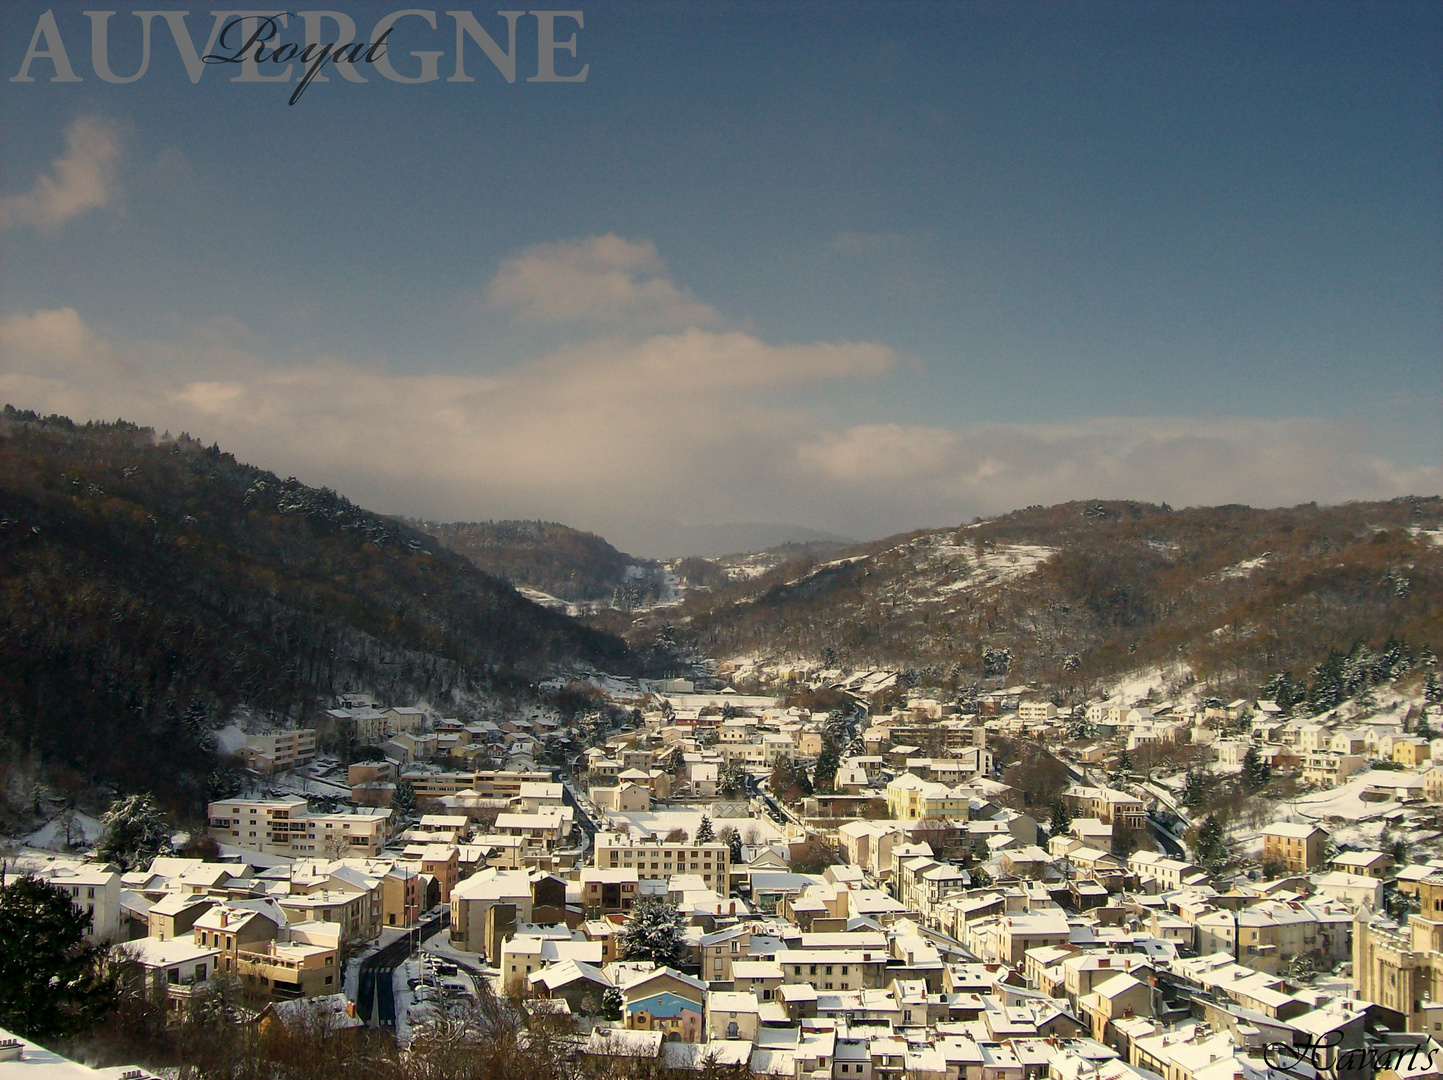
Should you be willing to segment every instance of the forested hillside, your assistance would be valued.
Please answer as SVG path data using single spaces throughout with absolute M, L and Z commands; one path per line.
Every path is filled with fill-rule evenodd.
M 203 799 L 214 760 L 207 737 L 239 704 L 277 718 L 309 715 L 321 695 L 364 688 L 392 701 L 430 700 L 442 708 L 475 694 L 517 686 L 559 663 L 626 669 L 634 662 L 623 641 L 541 608 L 412 527 L 357 508 L 338 494 L 275 476 L 187 438 L 167 439 L 125 423 L 77 426 L 62 418 L 43 419 L 5 407 L 0 426 L 0 769 L 39 765 L 60 788 L 147 789 L 193 807 Z
M 470 560 L 477 566 L 520 587 L 526 586 L 570 602 L 615 602 L 622 607 L 635 607 L 646 601 L 654 602 L 660 565 L 622 553 L 601 537 L 554 523 L 539 521 L 494 521 L 444 524 L 417 521 L 416 526 L 441 541 L 446 547 Z M 642 595 L 650 584 L 653 596 Z
M 910 534 L 837 553 L 824 562 L 807 559 L 781 566 L 760 577 L 689 597 L 685 606 L 633 626 L 635 640 L 650 640 L 663 616 L 677 635 L 712 656 L 803 657 L 850 668 L 899 666 L 924 683 L 952 687 L 989 679 L 1034 683 L 1073 697 L 1145 666 L 1181 667 L 1218 688 L 1254 688 L 1281 670 L 1301 679 L 1334 649 L 1347 653 L 1358 641 L 1380 650 L 1395 635 L 1414 653 L 1443 648 L 1443 503 L 1436 497 L 1342 506 L 1260 510 L 1237 506 L 1177 510 L 1139 503 L 1091 502 L 1032 508 L 961 528 Z

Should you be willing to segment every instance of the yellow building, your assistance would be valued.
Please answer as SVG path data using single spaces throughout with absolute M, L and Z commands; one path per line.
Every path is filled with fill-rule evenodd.
M 1264 841 L 1263 862 L 1280 862 L 1292 873 L 1305 873 L 1323 865 L 1326 844 L 1330 835 L 1319 826 L 1305 823 L 1275 823 L 1262 831 Z
M 945 818 L 968 818 L 970 810 L 970 796 L 939 783 L 923 780 L 910 773 L 905 773 L 888 783 L 886 793 L 889 814 L 893 819 L 906 821 Z
M 1409 768 L 1417 768 L 1424 762 L 1430 760 L 1430 745 L 1428 741 L 1418 737 L 1397 739 L 1393 746 L 1393 761 Z

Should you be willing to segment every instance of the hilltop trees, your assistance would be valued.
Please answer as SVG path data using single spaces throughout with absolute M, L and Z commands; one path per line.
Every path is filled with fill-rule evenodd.
M 155 791 L 178 813 L 200 816 L 216 764 L 213 726 L 240 706 L 278 725 L 298 719 L 315 701 L 346 685 L 365 685 L 387 698 L 446 700 L 455 695 L 525 687 L 553 661 L 574 658 L 608 671 L 636 670 L 640 660 L 620 640 L 539 606 L 415 529 L 361 509 L 336 493 L 275 476 L 188 438 L 170 439 L 125 423 L 81 425 L 0 408 L 0 580 L 25 584 L 0 594 L 0 757 L 22 748 L 49 774 L 68 769 L 94 790 Z

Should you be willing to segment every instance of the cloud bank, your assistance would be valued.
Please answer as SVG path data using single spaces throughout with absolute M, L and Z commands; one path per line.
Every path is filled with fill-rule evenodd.
M 378 510 L 448 519 L 542 517 L 596 530 L 638 555 L 673 554 L 667 522 L 691 527 L 772 520 L 863 538 L 1076 497 L 1129 497 L 1183 505 L 1237 502 L 1266 505 L 1382 498 L 1441 490 L 1443 475 L 1436 466 L 1407 467 L 1365 451 L 1370 432 L 1325 419 L 1097 418 L 1070 426 L 1013 424 L 961 429 L 872 422 L 838 426 L 808 404 L 808 391 L 841 384 L 860 399 L 903 360 L 885 345 L 867 342 L 769 343 L 753 333 L 718 327 L 716 313 L 670 280 L 652 245 L 608 237 L 528 249 L 504 263 L 487 292 L 493 304 L 508 306 L 518 319 L 606 323 L 606 331 L 495 374 L 402 374 L 329 358 L 288 365 L 267 358 L 257 337 L 221 320 L 181 342 L 126 342 L 96 330 L 71 308 L 15 313 L 0 320 L 0 398 L 19 406 L 86 417 L 125 418 L 215 441 L 255 464 L 333 487 Z

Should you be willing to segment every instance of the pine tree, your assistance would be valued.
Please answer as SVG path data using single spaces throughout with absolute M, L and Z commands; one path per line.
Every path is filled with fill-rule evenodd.
M 1130 781 L 1134 778 L 1134 768 L 1131 756 L 1125 749 L 1119 756 L 1116 767 L 1111 777 L 1112 783 L 1122 783 Z
M 840 755 L 836 740 L 829 734 L 824 736 L 822 749 L 815 764 L 813 772 L 813 782 L 816 789 L 826 791 L 833 789 L 836 774 L 840 764 Z
M 725 762 L 720 769 L 718 782 L 720 792 L 725 795 L 737 795 L 745 792 L 747 788 L 747 773 L 738 760 L 733 759 Z
M 1182 799 L 1182 804 L 1190 809 L 1195 809 L 1204 804 L 1210 795 L 1211 779 L 1208 774 L 1198 769 L 1190 769 L 1186 775 Z
M 662 895 L 646 895 L 638 899 L 632 909 L 630 919 L 616 935 L 621 958 L 632 961 L 650 961 L 660 966 L 677 966 L 685 954 L 684 934 L 686 922 L 677 907 Z
M 712 842 L 715 838 L 712 822 L 709 816 L 704 814 L 693 838 L 693 843 L 698 845 Z
M 1228 857 L 1225 828 L 1217 815 L 1209 815 L 1198 829 L 1195 845 L 1195 856 L 1198 863 L 1210 873 L 1218 874 L 1226 864 Z
M 604 1017 L 609 1020 L 621 1020 L 624 1007 L 624 999 L 620 990 L 615 987 L 608 987 L 602 994 L 602 1008 Z
M 1269 763 L 1264 759 L 1256 746 L 1251 745 L 1244 756 L 1242 777 L 1244 788 L 1249 793 L 1260 791 L 1266 787 L 1271 779 L 1271 771 Z
M 91 919 L 74 904 L 63 888 L 29 877 L 23 877 L 0 889 L 0 1027 L 29 1038 L 49 1038 L 84 1031 L 116 1006 L 118 991 L 106 968 L 107 946 L 85 941 Z
M 740 833 L 733 829 L 728 840 L 730 851 L 730 860 L 734 865 L 739 864 L 743 861 L 743 842 Z
M 1071 825 L 1072 819 L 1064 800 L 1060 797 L 1053 802 L 1049 830 L 1049 835 L 1054 837 L 1066 834 Z
M 170 831 L 162 812 L 150 794 L 138 794 L 120 798 L 113 803 L 101 819 L 106 831 L 96 848 L 96 857 L 103 861 L 113 863 L 126 871 L 148 866 L 153 858 L 171 849 Z
M 398 817 L 405 817 L 414 814 L 417 808 L 417 801 L 413 784 L 409 780 L 401 779 L 396 783 L 392 800 L 392 808 Z

